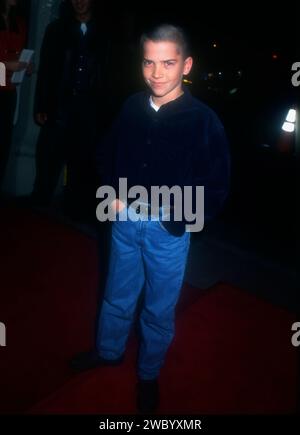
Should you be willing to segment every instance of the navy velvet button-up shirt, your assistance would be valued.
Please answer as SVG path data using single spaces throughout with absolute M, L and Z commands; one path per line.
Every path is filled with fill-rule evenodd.
M 157 113 L 150 105 L 148 92 L 142 92 L 134 95 L 126 101 L 110 133 L 102 145 L 110 155 L 110 159 L 105 162 L 105 169 L 104 183 L 111 185 L 117 190 L 120 177 L 127 178 L 128 188 L 137 185 L 144 186 L 150 194 L 151 186 L 204 186 L 204 209 L 205 221 L 212 219 L 220 210 L 228 193 L 229 187 L 229 176 L 230 162 L 228 145 L 223 125 L 213 110 L 192 96 L 188 90 L 184 88 L 184 94 L 175 100 L 161 106 Z M 179 223 L 175 224 L 176 229 L 169 232 L 182 234 Z M 98 158 L 103 160 L 103 154 L 100 146 Z M 103 168 L 103 162 L 99 162 Z M 166 223 L 166 227 L 172 227 Z

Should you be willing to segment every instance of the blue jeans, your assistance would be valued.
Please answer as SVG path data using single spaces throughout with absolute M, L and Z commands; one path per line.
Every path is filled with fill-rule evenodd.
M 153 379 L 157 377 L 164 362 L 167 350 L 174 336 L 175 307 L 178 300 L 183 281 L 190 240 L 190 233 L 185 233 L 180 237 L 173 236 L 163 227 L 158 216 L 152 219 L 143 215 L 137 215 L 131 207 L 124 209 L 119 215 L 129 212 L 129 217 L 139 221 L 115 221 L 112 226 L 112 234 L 109 270 L 102 307 L 99 318 L 96 346 L 100 356 L 109 359 L 119 358 L 125 351 L 127 339 L 134 319 L 137 303 L 143 289 L 144 295 L 139 320 L 141 339 L 138 360 L 138 376 L 142 379 Z

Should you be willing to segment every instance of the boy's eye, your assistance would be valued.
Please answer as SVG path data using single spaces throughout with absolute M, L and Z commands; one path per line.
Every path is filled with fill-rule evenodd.
M 152 64 L 153 63 L 149 60 L 144 60 L 143 63 L 144 66 L 148 66 Z
M 175 64 L 174 61 L 165 61 L 165 66 L 171 66 Z

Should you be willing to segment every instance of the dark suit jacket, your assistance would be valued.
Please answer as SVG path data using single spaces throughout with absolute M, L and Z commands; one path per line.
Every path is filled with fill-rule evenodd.
M 36 89 L 35 98 L 34 113 L 47 113 L 49 118 L 56 117 L 59 110 L 67 105 L 68 100 L 72 94 L 73 78 L 80 37 L 80 23 L 74 19 L 58 19 L 49 24 L 46 29 L 40 53 L 40 61 Z M 100 108 L 108 99 L 105 92 L 108 71 L 107 62 L 109 43 L 106 35 L 101 34 L 96 24 L 92 21 L 88 23 L 87 41 L 88 73 L 90 103 L 95 105 L 95 109 Z

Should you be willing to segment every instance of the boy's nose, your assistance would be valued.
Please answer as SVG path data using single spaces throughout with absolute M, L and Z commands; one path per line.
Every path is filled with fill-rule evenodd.
M 162 76 L 162 68 L 159 66 L 154 66 L 153 73 L 154 74 L 152 74 L 154 78 L 158 78 Z

